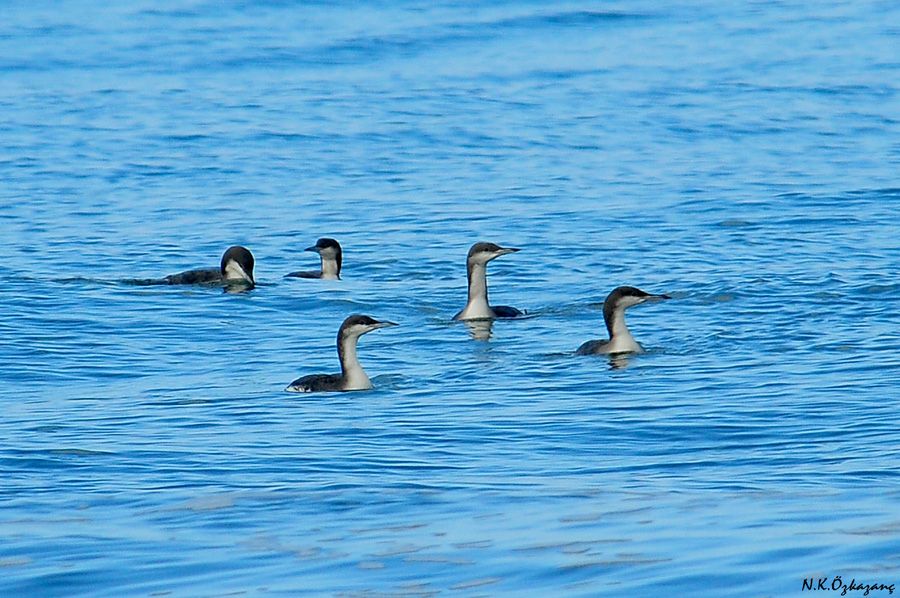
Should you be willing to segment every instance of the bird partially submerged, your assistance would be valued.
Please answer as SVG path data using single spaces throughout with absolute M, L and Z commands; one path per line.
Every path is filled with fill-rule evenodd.
M 524 315 L 521 310 L 508 306 L 490 306 L 488 299 L 488 294 L 486 270 L 487 264 L 500 256 L 520 251 L 518 248 L 505 248 L 489 242 L 478 242 L 471 246 L 467 256 L 468 302 L 464 308 L 454 316 L 453 320 L 512 318 Z
M 144 279 L 128 281 L 133 284 L 144 285 L 238 285 L 245 287 L 251 287 L 255 285 L 255 280 L 253 275 L 254 265 L 254 257 L 246 247 L 236 245 L 229 248 L 225 251 L 221 259 L 219 268 L 206 268 L 194 269 L 166 276 L 160 279 Z
M 369 316 L 356 314 L 346 318 L 340 326 L 337 336 L 337 350 L 342 372 L 338 374 L 312 374 L 294 380 L 285 390 L 292 392 L 354 391 L 372 389 L 372 383 L 360 363 L 357 356 L 357 345 L 360 337 L 365 334 L 374 330 L 398 325 L 392 322 L 375 320 Z
M 334 280 L 339 280 L 342 264 L 342 249 L 339 243 L 335 239 L 329 238 L 320 238 L 315 245 L 307 248 L 303 251 L 315 252 L 319 254 L 321 261 L 321 271 L 298 271 L 287 274 L 286 277 L 308 278 Z
M 576 354 L 580 355 L 601 354 L 634 353 L 643 352 L 643 348 L 634 338 L 626 325 L 625 316 L 625 310 L 632 306 L 647 302 L 653 302 L 671 299 L 668 295 L 659 295 L 651 294 L 631 286 L 620 286 L 613 290 L 604 301 L 603 311 L 604 321 L 609 334 L 609 340 L 593 340 L 585 342 L 577 349 Z

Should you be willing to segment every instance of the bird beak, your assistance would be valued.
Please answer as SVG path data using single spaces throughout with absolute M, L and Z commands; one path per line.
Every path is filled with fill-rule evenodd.
M 319 250 L 320 249 L 316 246 L 312 246 L 304 249 L 304 251 L 311 252 L 318 252 Z
M 499 255 L 503 255 L 511 253 L 519 252 L 521 250 L 518 248 L 501 248 L 501 249 L 498 253 Z
M 663 294 L 658 294 L 660 295 L 649 295 L 646 300 L 649 302 L 657 302 L 671 299 L 671 297 L 667 295 Z
M 398 326 L 398 324 L 393 322 L 387 321 L 380 321 L 375 324 L 371 327 L 374 329 L 384 328 L 389 327 Z

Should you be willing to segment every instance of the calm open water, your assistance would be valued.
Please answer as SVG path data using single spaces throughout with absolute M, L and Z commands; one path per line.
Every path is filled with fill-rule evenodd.
M 442 595 L 669 596 L 839 595 L 801 591 L 804 577 L 900 585 L 900 184 L 899 9 L 896 2 L 453 2 L 421 3 L 139 2 L 7 2 L 0 26 L 0 495 L 0 596 Z M 292 395 L 282 389 L 298 375 L 337 370 L 333 336 L 342 318 L 355 311 L 402 323 L 363 338 L 359 354 L 377 388 L 367 393 Z M 465 252 L 476 239 L 524 248 L 489 267 L 493 301 L 528 309 L 536 318 L 495 323 L 491 341 L 472 340 L 465 325 L 448 321 L 465 302 Z M 604 336 L 600 303 L 620 283 L 671 294 L 673 301 L 630 309 L 628 323 L 649 352 L 613 369 L 605 358 L 572 355 L 583 341 Z M 209 288 L 134 287 L 121 282 L 217 264 L 223 249 L 239 242 L 255 252 L 260 287 L 242 295 Z M 343 282 L 282 279 L 283 273 L 317 266 L 316 256 L 301 251 L 321 236 L 335 236 L 346 248 Z

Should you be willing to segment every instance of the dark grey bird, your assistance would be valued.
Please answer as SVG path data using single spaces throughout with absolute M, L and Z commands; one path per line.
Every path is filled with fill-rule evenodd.
M 208 285 L 221 284 L 239 284 L 252 287 L 255 283 L 253 275 L 254 265 L 254 258 L 250 251 L 242 246 L 232 246 L 226 250 L 221 259 L 219 268 L 211 268 L 195 269 L 167 276 L 160 279 L 152 279 L 134 280 L 129 282 L 139 285 L 193 285 L 204 284 Z
M 523 315 L 522 311 L 510 306 L 491 306 L 488 301 L 488 294 L 486 270 L 487 263 L 503 255 L 520 251 L 518 248 L 504 248 L 489 242 L 479 242 L 472 245 L 468 253 L 467 259 L 468 299 L 466 307 L 454 316 L 454 320 L 513 318 Z
M 625 322 L 625 310 L 632 306 L 647 302 L 653 302 L 671 299 L 668 295 L 653 295 L 632 286 L 620 286 L 613 290 L 604 301 L 603 311 L 604 321 L 609 334 L 609 340 L 594 340 L 585 342 L 576 350 L 577 355 L 628 353 L 642 353 L 644 348 L 634 339 Z
M 346 318 L 340 326 L 337 336 L 337 350 L 342 372 L 338 374 L 316 374 L 304 376 L 293 381 L 285 390 L 292 392 L 354 391 L 372 389 L 372 383 L 360 363 L 357 356 L 357 345 L 360 337 L 365 334 L 374 330 L 398 325 L 388 321 L 379 321 L 365 315 L 354 314 Z
M 286 277 L 310 278 L 334 280 L 339 280 L 342 263 L 342 250 L 340 245 L 335 239 L 329 238 L 320 238 L 314 246 L 309 247 L 304 250 L 318 253 L 321 259 L 321 271 L 300 271 L 287 274 Z

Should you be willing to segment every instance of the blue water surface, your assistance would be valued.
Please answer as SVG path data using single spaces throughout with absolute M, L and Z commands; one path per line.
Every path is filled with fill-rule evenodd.
M 801 596 L 804 578 L 900 584 L 900 180 L 900 5 L 889 0 L 800 2 L 354 2 L 228 1 L 7 2 L 0 25 L 0 501 L 0 596 Z M 282 391 L 298 375 L 338 369 L 333 340 L 340 321 L 355 311 L 402 324 L 362 338 L 359 356 L 377 388 L 363 393 L 296 395 Z M 491 300 L 527 309 L 532 318 L 494 323 L 489 341 L 450 318 L 465 304 L 465 251 L 478 239 L 523 248 L 490 264 Z M 673 296 L 673 301 L 630 309 L 629 324 L 648 352 L 623 361 L 573 355 L 583 341 L 603 337 L 602 300 L 621 283 Z M 256 255 L 258 288 L 234 295 L 213 287 L 138 287 L 122 282 L 211 265 L 233 244 L 245 244 Z M 345 248 L 343 281 L 284 279 L 286 272 L 316 267 L 315 255 L 301 251 L 321 236 L 337 237 Z

